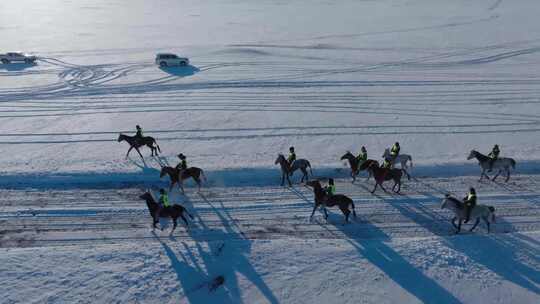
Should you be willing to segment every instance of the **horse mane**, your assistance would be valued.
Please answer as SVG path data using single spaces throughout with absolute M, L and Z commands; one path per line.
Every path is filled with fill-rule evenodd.
M 448 194 L 444 197 L 447 199 L 455 203 L 455 204 L 460 205 L 464 203 L 462 202 L 458 199 Z

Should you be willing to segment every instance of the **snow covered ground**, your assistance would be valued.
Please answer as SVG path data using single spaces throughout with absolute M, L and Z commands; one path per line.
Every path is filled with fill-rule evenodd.
M 21 0 L 0 2 L 0 52 L 18 50 L 34 52 L 41 57 L 36 65 L 0 64 L 0 295 L 6 303 L 88 303 L 93 302 L 188 303 L 540 303 L 540 143 L 540 30 L 537 19 L 540 2 L 531 0 L 434 1 L 430 0 L 332 1 L 304 0 L 278 1 L 229 1 L 117 0 L 111 1 Z M 159 164 L 175 164 L 178 152 L 186 153 L 190 165 L 203 168 L 210 179 L 200 195 L 188 186 L 186 197 L 173 192 L 173 200 L 185 204 L 196 217 L 189 232 L 181 226 L 170 238 L 167 232 L 151 231 L 145 205 L 138 197 L 144 189 L 167 185 L 159 176 Z M 278 188 L 278 168 L 273 164 L 277 154 L 294 144 L 299 157 L 310 159 L 316 176 L 338 178 L 338 191 L 354 198 L 359 218 L 349 225 L 342 225 L 342 216 L 334 210 L 327 224 L 320 214 L 309 223 L 313 199 L 310 190 L 298 184 L 293 188 Z M 350 184 L 340 156 L 366 145 L 370 158 L 380 159 L 384 149 L 396 141 L 414 158 L 413 180 L 404 182 L 403 195 L 369 194 L 373 182 Z M 493 234 L 487 235 L 484 226 L 462 236 L 453 236 L 448 213 L 438 206 L 444 193 L 463 195 L 471 184 L 477 188 L 481 202 L 495 206 L 498 219 Z M 486 152 L 496 143 L 502 146 L 502 155 L 517 159 L 517 173 L 508 184 L 477 181 L 477 162 L 465 160 L 471 148 Z M 132 133 L 137 123 L 160 143 L 163 155 L 141 161 L 135 153 L 124 160 L 128 145 L 116 142 L 119 132 Z M 152 63 L 156 52 L 173 52 L 190 57 L 192 67 L 160 69 Z

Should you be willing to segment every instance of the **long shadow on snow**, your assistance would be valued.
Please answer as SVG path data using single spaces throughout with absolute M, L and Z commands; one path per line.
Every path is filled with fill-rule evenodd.
M 432 233 L 441 236 L 446 244 L 451 248 L 461 252 L 480 265 L 482 265 L 505 279 L 531 291 L 536 293 L 540 293 L 540 289 L 534 284 L 540 284 L 540 271 L 533 268 L 520 262 L 516 251 L 522 254 L 527 255 L 530 259 L 537 260 L 540 253 L 540 247 L 532 245 L 524 241 L 519 234 L 514 235 L 510 234 L 482 235 L 477 234 L 464 236 L 449 236 L 441 231 L 441 225 L 430 224 L 441 220 L 441 215 L 435 213 L 427 208 L 421 206 L 408 206 L 402 203 L 398 204 L 387 198 L 377 195 L 382 201 L 392 206 L 403 215 Z M 481 222 L 475 231 L 479 231 L 479 227 L 483 227 Z M 512 225 L 506 222 L 505 226 Z M 442 195 L 438 200 L 442 201 Z M 495 223 L 493 230 L 497 228 Z
M 171 265 L 175 268 L 179 282 L 186 291 L 186 295 L 191 303 L 202 303 L 201 299 L 207 298 L 205 304 L 209 300 L 221 303 L 241 303 L 241 289 L 238 283 L 236 272 L 240 273 L 255 285 L 269 303 L 278 303 L 277 299 L 250 262 L 247 256 L 251 249 L 251 241 L 242 236 L 241 232 L 234 228 L 234 220 L 220 202 L 222 208 L 216 208 L 204 195 L 200 194 L 203 201 L 207 203 L 221 221 L 225 230 L 210 228 L 204 224 L 203 220 L 198 214 L 187 196 L 184 196 L 184 204 L 197 220 L 198 227 L 196 231 L 189 230 L 188 232 L 195 242 L 196 251 L 184 244 L 183 249 L 177 245 L 176 251 L 184 257 L 184 252 L 189 258 L 199 272 L 188 281 L 184 279 L 192 269 L 183 267 L 176 257 L 174 248 L 164 247 L 171 261 Z M 213 236 L 218 236 L 214 239 L 226 240 L 231 241 L 209 241 L 197 233 L 200 228 L 205 232 L 211 231 Z M 223 285 L 210 292 L 212 280 L 221 275 L 225 279 Z M 196 257 L 200 257 L 205 266 L 199 265 Z

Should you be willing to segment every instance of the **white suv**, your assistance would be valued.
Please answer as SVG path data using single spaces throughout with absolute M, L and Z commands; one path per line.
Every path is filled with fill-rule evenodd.
M 170 53 L 159 53 L 156 55 L 155 62 L 156 64 L 162 67 L 175 66 L 187 66 L 189 63 L 189 59 L 184 57 L 178 57 L 177 55 Z
M 35 56 L 19 52 L 11 52 L 4 54 L 0 54 L 0 61 L 4 64 L 8 64 L 12 62 L 23 62 L 29 64 L 30 64 L 34 63 L 37 59 L 37 57 Z

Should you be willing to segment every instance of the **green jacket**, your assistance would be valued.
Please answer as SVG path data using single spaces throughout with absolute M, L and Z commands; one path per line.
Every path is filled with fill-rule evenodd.
M 367 152 L 362 152 L 357 156 L 357 160 L 358 160 L 360 164 L 366 161 L 367 159 Z
M 385 159 L 383 163 L 382 168 L 386 168 L 389 169 L 391 168 L 391 162 L 389 160 Z
M 143 136 L 142 128 L 140 129 L 138 129 L 136 133 L 136 136 L 142 138 Z
M 170 205 L 169 201 L 168 194 L 161 194 L 159 198 L 159 203 L 165 207 L 169 207 Z
M 391 149 L 391 151 L 390 151 L 393 156 L 394 154 L 394 156 L 399 154 L 400 150 L 400 147 L 394 144 Z
M 296 160 L 296 156 L 295 153 L 290 153 L 290 154 L 287 160 L 288 160 L 289 164 L 293 164 L 291 163 Z
M 187 169 L 187 162 L 184 158 L 184 160 L 180 160 L 182 161 L 176 166 L 176 169 L 180 170 L 184 170 Z
M 326 191 L 328 195 L 335 195 L 336 191 L 336 189 L 335 185 L 329 185 L 326 187 Z
M 468 207 L 474 207 L 476 205 L 476 201 L 477 199 L 476 194 L 469 193 L 465 200 L 464 199 L 464 204 Z

